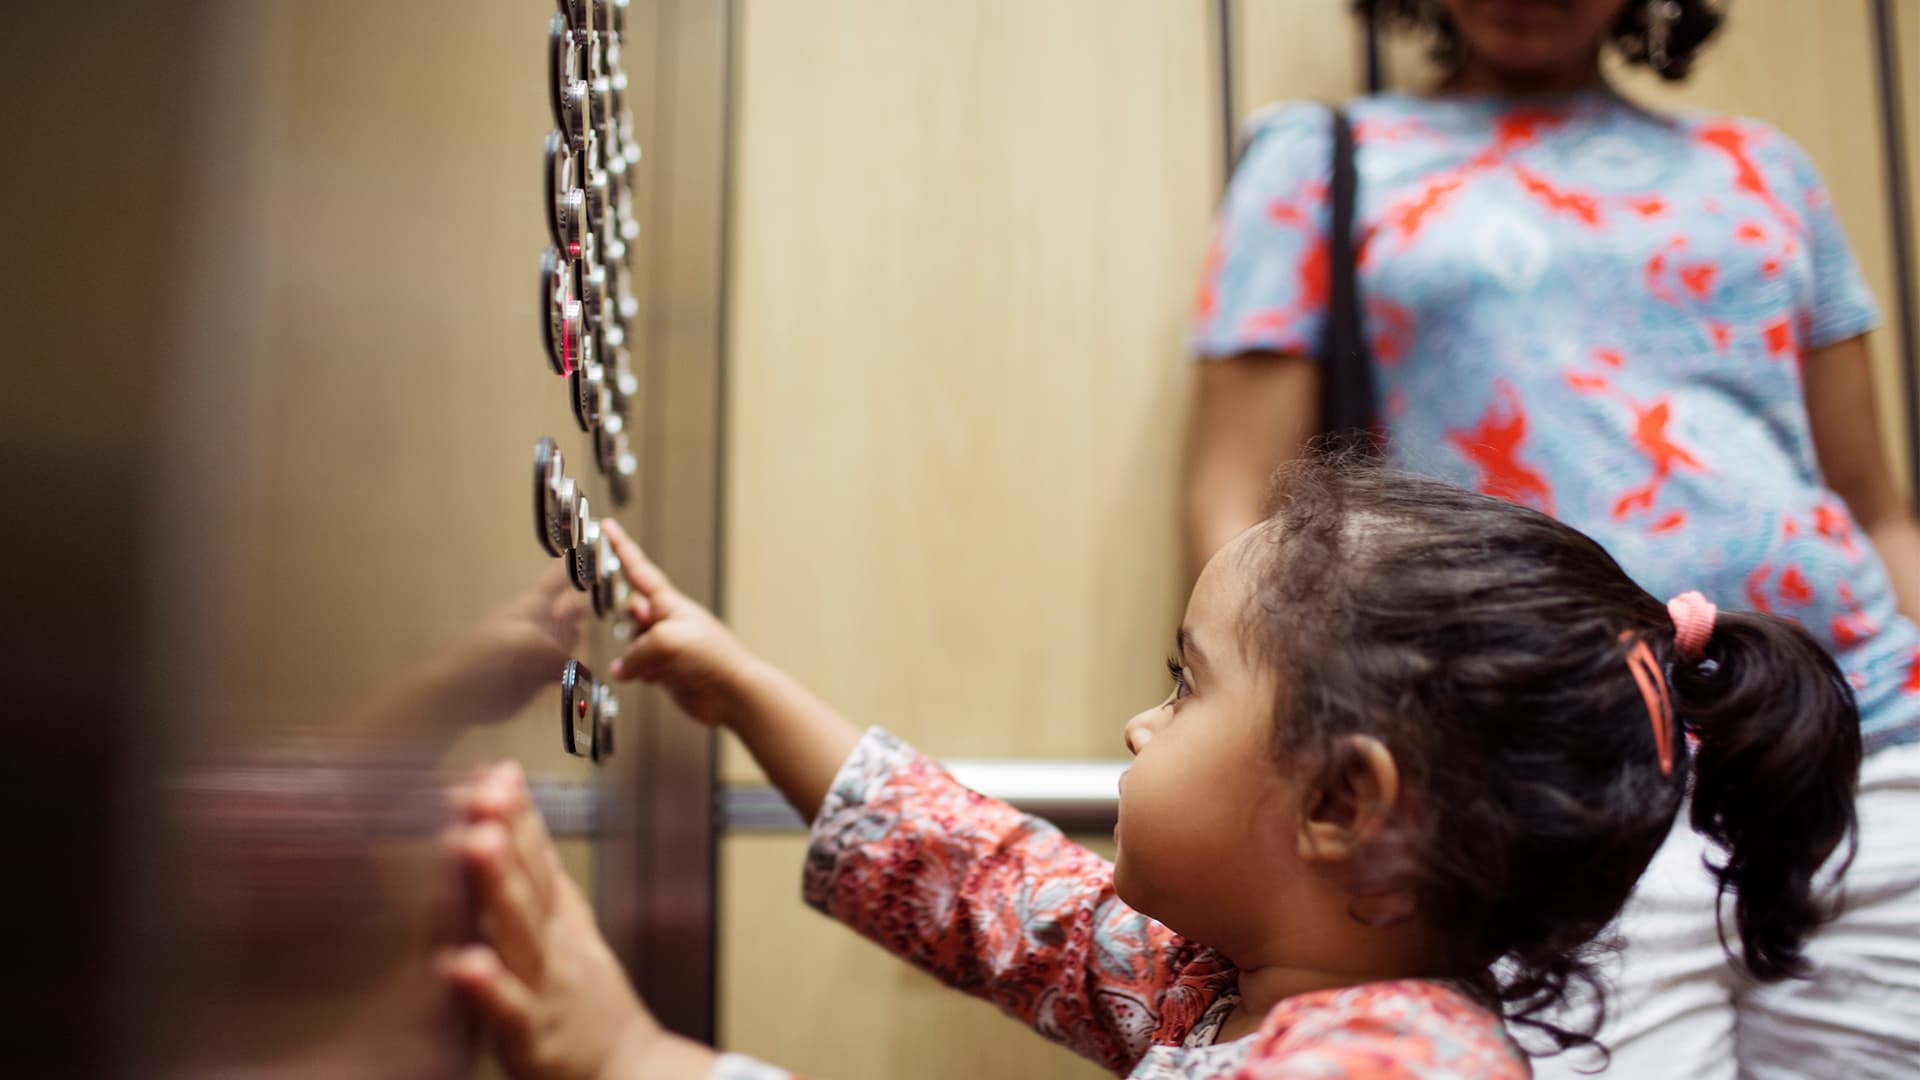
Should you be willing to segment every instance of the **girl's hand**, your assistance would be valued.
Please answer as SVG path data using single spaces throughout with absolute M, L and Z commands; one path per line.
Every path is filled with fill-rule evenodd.
M 488 1022 L 499 1059 L 510 1075 L 521 1080 L 599 1080 L 603 1077 L 638 1076 L 643 1063 L 671 1041 L 634 993 L 579 890 L 565 874 L 517 764 L 486 767 L 471 785 L 453 793 L 457 821 L 450 843 L 474 882 L 485 943 L 449 949 L 439 958 L 442 975 L 473 1001 Z
M 662 684 L 683 710 L 701 722 L 726 726 L 738 737 L 794 809 L 809 821 L 819 809 L 836 774 L 862 737 L 862 731 L 788 675 L 753 655 L 713 615 L 677 591 L 616 523 L 602 522 L 634 592 L 626 606 L 640 633 L 634 644 L 610 669 L 615 678 L 635 678 Z
M 611 541 L 625 577 L 634 590 L 626 605 L 638 636 L 634 643 L 609 669 L 612 677 L 660 684 L 689 716 L 705 724 L 727 724 L 739 711 L 743 685 L 758 661 L 719 620 L 697 603 L 679 593 L 616 522 L 603 519 L 602 526 Z

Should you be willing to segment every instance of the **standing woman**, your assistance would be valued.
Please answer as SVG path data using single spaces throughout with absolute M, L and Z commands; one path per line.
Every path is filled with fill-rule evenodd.
M 1697 588 L 1722 605 L 1795 617 L 1829 647 L 1855 687 L 1868 751 L 1860 793 L 1861 845 L 1846 879 L 1846 910 L 1812 943 L 1810 978 L 1762 987 L 1723 963 L 1705 848 L 1680 829 L 1648 872 L 1621 923 L 1627 943 L 1601 1039 L 1613 1049 L 1611 1074 L 1630 1077 L 1913 1076 L 1920 1067 L 1920 630 L 1920 529 L 1887 468 L 1863 337 L 1878 317 L 1819 178 L 1801 149 L 1768 125 L 1721 115 L 1662 116 L 1625 100 L 1600 73 L 1604 48 L 1679 80 L 1721 20 L 1705 0 L 1360 0 L 1365 15 L 1432 34 L 1445 74 L 1430 94 L 1373 94 L 1348 106 L 1359 151 L 1355 239 L 1377 408 L 1397 464 L 1544 510 L 1595 536 L 1648 591 L 1669 596 Z M 1199 357 L 1187 513 L 1195 565 L 1259 517 L 1268 475 L 1319 429 L 1319 351 L 1329 293 L 1330 113 L 1317 103 L 1272 108 L 1258 120 L 1225 199 L 1197 304 L 1194 350 Z M 1572 1075 L 1595 1060 L 1568 1054 L 1536 1062 L 1538 1076 Z

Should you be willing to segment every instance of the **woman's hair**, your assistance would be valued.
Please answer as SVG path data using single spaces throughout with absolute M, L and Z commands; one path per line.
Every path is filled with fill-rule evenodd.
M 1398 27 L 1425 32 L 1433 38 L 1432 58 L 1443 65 L 1452 67 L 1460 58 L 1460 44 L 1455 26 L 1437 0 L 1353 0 L 1357 11 L 1384 27 Z M 1670 28 L 1666 45 L 1667 63 L 1655 72 L 1666 81 L 1685 79 L 1699 50 L 1715 34 L 1724 17 L 1708 0 L 1676 0 L 1680 12 Z M 1608 36 L 1628 63 L 1651 66 L 1647 3 L 1642 0 L 1628 0 Z
M 1722 849 L 1707 861 L 1723 896 L 1731 893 L 1741 961 L 1760 980 L 1804 973 L 1803 941 L 1830 913 L 1816 895 L 1815 875 L 1844 842 L 1850 859 L 1861 748 L 1853 691 L 1826 652 L 1797 624 L 1760 613 L 1721 613 L 1699 663 L 1679 659 L 1667 605 L 1639 588 L 1594 540 L 1536 511 L 1374 465 L 1320 459 L 1298 462 L 1276 473 L 1272 513 L 1248 547 L 1254 592 L 1246 613 L 1258 657 L 1279 673 L 1274 756 L 1309 791 L 1338 792 L 1357 734 L 1375 737 L 1390 749 L 1401 772 L 1401 796 L 1389 823 L 1354 864 L 1348 884 L 1356 896 L 1405 894 L 1453 951 L 1450 965 L 1509 1020 L 1545 1034 L 1558 1050 L 1593 1043 L 1605 1011 L 1596 962 L 1618 943 L 1601 937 L 1670 831 L 1691 785 L 1691 824 Z M 1655 717 L 1627 660 L 1643 642 L 1671 686 L 1670 774 L 1663 775 Z M 1561 1027 L 1546 1017 L 1569 994 L 1591 1006 L 1591 1023 Z

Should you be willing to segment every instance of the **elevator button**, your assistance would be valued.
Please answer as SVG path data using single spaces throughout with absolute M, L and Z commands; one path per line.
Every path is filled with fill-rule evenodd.
M 569 580 L 577 590 L 591 594 L 597 590 L 600 575 L 599 558 L 602 548 L 601 530 L 598 522 L 589 518 L 585 523 L 578 543 L 569 550 L 567 557 L 567 567 Z
M 609 71 L 608 76 L 612 110 L 615 122 L 614 126 L 618 129 L 620 120 L 628 111 L 626 96 L 629 88 L 629 79 L 624 69 L 619 50 L 618 38 L 616 35 L 614 48 L 609 52 Z
M 597 576 L 591 598 L 595 614 L 602 618 L 622 611 L 630 594 L 630 590 L 621 571 L 621 564 L 613 549 L 611 540 L 604 530 L 600 530 L 597 539 Z
M 569 660 L 563 671 L 561 679 L 561 713 L 563 745 L 567 753 L 582 757 L 591 755 L 596 721 L 594 702 L 595 680 L 589 668 L 576 660 Z
M 623 344 L 613 344 L 611 340 L 606 371 L 606 380 L 612 396 L 611 404 L 623 413 L 629 410 L 639 392 L 639 381 L 633 369 L 631 353 Z
M 579 255 L 581 248 L 581 235 L 585 222 L 585 192 L 577 185 L 574 155 L 560 130 L 549 132 L 546 144 L 547 209 L 549 229 L 555 245 L 568 256 Z
M 603 762 L 612 756 L 614 749 L 614 723 L 618 717 L 619 710 L 617 696 L 611 686 L 603 682 L 596 682 L 594 689 L 594 716 L 593 741 L 590 756 L 595 763 Z
M 614 745 L 614 725 L 619 713 L 617 696 L 610 686 L 594 678 L 590 669 L 578 660 L 568 660 L 561 677 L 561 723 L 563 746 L 567 753 L 601 762 L 612 756 Z
M 605 472 L 610 499 L 615 507 L 624 507 L 630 502 L 637 472 L 637 460 L 631 449 L 627 434 L 623 430 L 614 433 L 610 440 L 609 459 Z
M 571 542 L 568 546 L 568 556 L 571 561 L 572 555 L 588 543 L 591 532 L 597 527 L 591 514 L 589 500 L 584 494 L 576 496 L 574 514 L 569 537 Z M 576 583 L 576 587 L 586 592 L 587 586 Z
M 598 133 L 588 128 L 581 151 L 577 156 L 577 170 L 578 182 L 585 192 L 588 230 L 598 231 L 602 215 L 608 203 L 610 187 L 607 172 L 602 166 L 600 156 L 600 143 Z
M 606 128 L 613 122 L 613 89 L 611 77 L 607 72 L 605 60 L 605 44 L 603 36 L 595 45 L 595 57 L 589 62 L 588 99 L 591 122 L 595 127 Z
M 561 376 L 569 375 L 580 362 L 584 329 L 584 311 L 574 292 L 574 267 L 555 249 L 549 248 L 543 256 L 541 274 L 541 303 L 543 308 L 542 335 L 552 369 Z
M 628 291 L 628 281 L 632 273 L 622 260 L 612 259 L 602 263 L 605 276 L 603 292 L 605 306 L 601 323 L 605 344 L 610 350 L 626 344 L 628 320 L 620 314 L 620 297 Z M 624 253 L 624 242 L 615 237 L 612 242 L 614 246 L 612 250 Z M 611 355 L 603 352 L 603 357 Z
M 613 475 L 616 471 L 620 455 L 629 448 L 625 431 L 625 416 L 616 410 L 605 414 L 600 425 L 592 435 L 596 466 L 603 475 Z
M 573 77 L 573 57 L 566 19 L 564 15 L 556 15 L 549 22 L 549 80 L 550 106 L 556 122 L 564 128 L 564 91 Z
M 598 428 L 609 408 L 611 391 L 607 384 L 605 366 L 593 362 L 576 369 L 570 377 L 570 403 L 577 422 L 583 432 L 592 432 Z
M 568 28 L 564 18 L 557 16 L 550 22 L 549 63 L 550 102 L 556 123 L 577 148 L 585 132 L 590 90 L 581 73 L 581 38 L 578 32 Z
M 534 504 L 536 532 L 543 549 L 553 556 L 560 557 L 577 544 L 580 524 L 587 510 L 585 498 L 579 492 L 575 481 L 566 475 L 564 458 L 552 439 L 543 437 L 536 445 L 534 455 Z
M 581 298 L 584 315 L 590 321 L 596 323 L 603 318 L 607 307 L 607 271 L 596 255 L 583 260 L 581 267 Z M 596 237 L 590 235 L 585 238 L 590 251 L 597 243 Z

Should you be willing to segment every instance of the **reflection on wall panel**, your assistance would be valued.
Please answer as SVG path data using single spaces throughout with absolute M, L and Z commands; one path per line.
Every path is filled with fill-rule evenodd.
M 1177 508 L 1188 374 L 1181 338 L 1220 175 L 1218 83 L 1210 4 L 1144 0 L 984 0 L 962 4 L 900 4 L 891 0 L 751 0 L 740 6 L 731 256 L 723 567 L 726 616 L 745 639 L 862 722 L 884 724 L 939 756 L 1081 758 L 1118 755 L 1123 720 L 1165 693 L 1159 662 L 1183 604 Z M 1092 1076 L 1093 1070 L 980 1005 L 971 1005 L 804 910 L 797 899 L 800 838 L 734 835 L 722 841 L 721 1044 L 835 1077 Z M 752 765 L 735 753 L 722 775 L 752 778 Z
M 203 33 L 213 62 L 175 56 L 174 70 L 198 75 L 188 128 L 195 185 L 182 206 L 154 206 L 192 239 L 175 265 L 149 268 L 179 290 L 178 383 L 145 403 L 165 438 L 156 451 L 156 584 L 149 646 L 184 661 L 163 675 L 172 702 L 159 753 L 144 760 L 154 794 L 129 875 L 127 967 L 165 991 L 131 982 L 126 1008 L 137 1072 L 177 1055 L 183 1072 L 276 1075 L 437 1075 L 470 1056 L 471 1034 L 430 965 L 431 947 L 459 933 L 457 884 L 435 839 L 446 815 L 439 784 L 470 760 L 513 756 L 546 781 L 608 777 L 561 751 L 553 686 L 569 651 L 601 668 L 606 639 L 591 620 L 579 642 L 556 644 L 545 614 L 489 619 L 512 600 L 542 614 L 566 587 L 536 541 L 528 504 L 532 444 L 542 433 L 559 437 L 602 515 L 609 510 L 568 406 L 566 387 L 542 358 L 534 283 L 544 236 L 541 142 L 549 127 L 546 11 L 481 17 L 459 0 L 306 4 L 222 0 L 181 16 Z M 555 588 L 537 604 L 522 592 L 544 573 Z
M 1868 2 L 1821 4 L 1735 4 L 1718 36 L 1702 53 L 1688 79 L 1680 84 L 1663 84 L 1642 68 L 1618 80 L 1630 96 L 1660 108 L 1699 108 L 1753 117 L 1772 123 L 1805 148 L 1823 176 L 1865 277 L 1882 307 L 1882 328 L 1870 336 L 1882 429 L 1900 476 L 1904 477 L 1904 425 L 1896 360 L 1898 351 L 1887 212 L 1886 170 L 1880 133 L 1873 30 Z
M 1181 337 L 1220 169 L 1208 8 L 1157 0 L 901 4 L 886 0 L 743 4 L 731 293 L 724 564 L 728 615 L 743 637 L 862 721 L 888 725 L 942 756 L 1087 757 L 1117 753 L 1123 719 L 1163 693 L 1155 666 L 1181 605 L 1176 508 L 1187 374 Z
M 727 889 L 721 913 L 720 979 L 728 994 L 722 1025 L 723 1045 L 810 1075 L 847 1080 L 971 1080 L 978 1077 L 1019 1077 L 1025 1080 L 1085 1080 L 1109 1074 L 1095 1065 L 1045 1041 L 986 1002 L 971 1001 L 912 968 L 847 929 L 804 906 L 800 898 L 800 870 L 806 842 L 801 834 L 741 834 L 724 841 L 721 870 Z M 1075 838 L 1110 858 L 1111 841 Z
M 456 0 L 187 0 L 89 4 L 86 57 L 102 70 L 76 82 L 39 9 L 14 4 L 0 19 L 6 74 L 25 77 L 6 131 L 43 165 L 3 184 L 21 230 L 21 279 L 5 268 L 9 303 L 34 317 L 8 341 L 36 383 L 0 398 L 31 410 L 0 428 L 52 494 L 8 499 L 49 524 L 12 533 L 58 547 L 58 558 L 17 558 L 48 591 L 6 639 L 39 696 L 3 711 L 26 722 L 7 749 L 30 776 L 3 784 L 38 872 L 9 890 L 31 902 L 9 925 L 35 928 L 0 967 L 0 1003 L 37 1041 L 0 1063 L 0 1075 L 467 1076 L 478 1033 L 430 961 L 471 928 L 461 881 L 442 846 L 446 780 L 473 758 L 519 757 L 537 777 L 536 794 L 580 833 L 613 814 L 624 766 L 667 740 L 619 738 L 630 750 L 601 771 L 563 755 L 554 687 L 570 655 L 604 671 L 609 635 L 590 620 L 576 637 L 563 598 L 582 602 L 536 539 L 528 500 L 535 438 L 559 437 L 599 519 L 613 510 L 585 448 L 566 390 L 543 357 L 534 285 L 543 247 L 551 8 Z M 673 953 L 648 975 L 681 977 L 660 1012 L 706 1015 L 707 937 L 699 937 L 699 968 Z M 708 771 L 682 767 L 693 845 L 710 846 Z M 701 865 L 672 864 L 698 891 L 693 922 L 704 933 L 712 907 Z M 580 835 L 566 846 L 570 870 L 607 867 Z M 718 251 L 718 213 L 682 217 Z M 657 67 L 644 44 L 628 56 L 644 77 Z M 724 132 L 716 109 L 703 128 L 716 148 Z M 712 526 L 711 499 L 683 519 Z
M 535 282 L 542 247 L 540 142 L 552 124 L 546 96 L 545 16 L 473 19 L 457 1 L 397 5 L 369 2 L 274 5 L 267 35 L 278 61 L 265 66 L 271 127 L 262 140 L 264 202 L 257 240 L 279 254 L 256 299 L 273 315 L 266 362 L 273 364 L 260 545 L 274 557 L 261 563 L 252 619 L 259 635 L 259 681 L 271 691 L 276 721 L 290 728 L 326 728 L 342 708 L 469 626 L 554 564 L 537 549 L 524 509 L 531 447 L 542 433 L 557 437 L 576 473 L 591 478 L 590 454 L 567 409 L 564 384 L 548 372 L 540 352 Z M 491 728 L 458 757 L 514 755 L 534 773 L 587 777 L 591 767 L 564 755 L 552 725 L 532 722 Z M 423 39 L 440 43 L 424 61 L 416 45 Z

